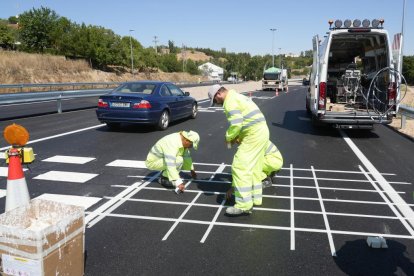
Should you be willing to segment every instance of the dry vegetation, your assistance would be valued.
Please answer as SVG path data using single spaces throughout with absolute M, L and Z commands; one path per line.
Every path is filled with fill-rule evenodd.
M 23 53 L 24 52 L 0 51 L 0 84 L 40 83 L 82 82 L 117 82 L 148 79 L 151 80 L 162 80 L 175 82 L 192 81 L 197 82 L 201 76 L 194 76 L 187 73 L 166 73 L 162 72 L 152 73 L 137 73 L 133 75 L 129 73 L 118 74 L 105 72 L 91 69 L 87 61 L 83 60 L 68 60 L 61 56 L 46 55 Z
M 213 58 L 212 57 L 207 55 L 203 52 L 194 51 L 188 50 L 181 52 L 176 55 L 178 60 L 182 60 L 184 56 L 186 59 L 190 59 L 194 61 L 208 61 Z

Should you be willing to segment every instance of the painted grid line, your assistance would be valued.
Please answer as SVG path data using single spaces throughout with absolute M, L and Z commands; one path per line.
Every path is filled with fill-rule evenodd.
M 395 216 L 371 215 L 366 214 L 348 213 L 326 212 L 327 215 L 332 216 L 338 216 L 359 217 L 380 219 L 400 220 L 400 218 Z M 124 199 L 124 201 L 141 202 L 154 203 L 170 205 L 187 205 L 191 204 L 187 202 L 169 201 L 161 200 L 143 199 L 132 198 L 128 199 Z M 253 210 L 257 210 L 271 212 L 280 212 L 291 213 L 292 211 L 291 209 L 279 209 L 260 207 L 254 207 Z M 293 211 L 295 213 L 308 214 L 322 215 L 323 213 L 319 211 L 313 211 L 301 210 L 297 209 Z M 214 204 L 197 203 L 193 203 L 192 206 L 215 208 L 220 208 L 220 205 Z M 114 197 L 103 197 L 106 199 L 111 199 Z M 189 192 L 199 193 L 199 191 L 191 191 Z M 201 192 L 204 193 L 212 193 L 214 192 Z M 165 189 L 160 188 L 159 190 L 163 190 Z M 165 191 L 172 191 L 166 189 Z M 223 205 L 226 206 L 231 206 L 229 205 Z M 224 192 L 220 194 L 225 194 Z M 406 217 L 402 219 L 407 219 Z
M 124 202 L 123 199 L 128 199 L 130 198 L 159 176 L 160 172 L 158 172 L 149 180 L 144 183 L 140 182 L 137 182 L 127 188 L 121 192 L 111 200 L 97 208 L 96 210 L 89 215 L 85 217 L 85 223 L 89 229 L 106 216 L 102 214 L 107 214 L 111 212 L 118 207 Z
M 294 195 L 293 176 L 293 166 L 294 165 L 290 164 L 290 177 L 291 175 L 290 182 L 290 193 L 291 197 L 290 204 L 290 221 L 291 227 L 290 236 L 291 240 L 290 247 L 291 250 L 295 250 L 295 234 L 294 230 L 295 226 L 295 220 L 294 213 L 295 215 L 294 200 Z
M 330 230 L 329 233 L 336 234 L 347 235 L 364 236 L 362 237 L 371 236 L 381 236 L 385 238 L 404 239 L 414 240 L 414 237 L 410 235 L 406 235 L 379 233 L 360 232 L 354 231 Z M 226 226 L 248 228 L 264 229 L 275 230 L 280 230 L 291 231 L 291 227 L 266 225 L 261 225 L 245 223 L 237 223 L 219 222 L 215 222 L 215 225 L 220 226 Z M 159 217 L 136 215 L 131 215 L 111 213 L 102 213 L 99 214 L 108 217 L 123 218 L 136 219 L 140 219 L 157 221 L 174 222 L 179 219 L 173 218 Z M 299 232 L 323 233 L 324 234 L 329 232 L 326 229 L 304 228 L 295 228 L 294 231 Z M 185 223 L 205 225 L 209 225 L 212 221 L 193 220 L 187 219 L 183 219 L 179 222 Z
M 401 222 L 405 227 L 410 234 L 414 237 L 414 232 L 411 226 L 407 223 L 406 219 L 409 221 L 412 220 L 408 218 L 403 219 L 403 218 L 401 215 L 391 203 L 389 199 L 382 193 L 379 193 L 384 200 L 392 211 L 398 217 Z M 380 190 L 377 184 L 374 183 L 371 178 L 367 173 L 366 175 L 367 179 L 373 182 L 372 183 L 372 184 L 376 190 L 380 191 Z M 359 165 L 360 170 L 363 172 L 365 172 L 365 170 Z
M 315 171 L 313 171 L 313 166 L 311 166 L 312 172 L 312 173 L 314 177 L 315 186 L 317 187 L 317 191 L 322 213 L 324 220 L 325 225 L 328 237 L 330 247 L 332 256 L 336 256 L 336 250 L 333 241 L 332 235 L 329 224 L 327 216 L 325 210 L 324 204 L 323 202 L 321 193 L 319 188 L 318 181 L 316 177 Z
M 193 205 L 195 203 L 202 193 L 203 192 L 199 192 L 193 199 L 191 202 L 176 221 L 175 222 L 173 225 L 167 232 L 162 239 L 162 241 L 163 241 L 167 240 L 169 236 L 176 227 L 178 224 L 184 217 L 188 212 Z

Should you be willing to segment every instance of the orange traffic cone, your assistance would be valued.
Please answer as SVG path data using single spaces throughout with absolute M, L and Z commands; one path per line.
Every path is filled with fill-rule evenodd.
M 6 205 L 5 210 L 8 211 L 16 208 L 23 205 L 29 204 L 30 198 L 27 186 L 22 167 L 20 159 L 20 155 L 19 150 L 15 148 L 11 148 L 8 153 L 9 159 L 8 175 L 7 182 Z
M 276 88 L 275 92 L 276 90 L 275 95 L 275 96 L 279 96 L 278 88 Z

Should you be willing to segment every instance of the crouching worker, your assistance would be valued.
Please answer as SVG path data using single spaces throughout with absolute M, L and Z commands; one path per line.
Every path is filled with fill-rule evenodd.
M 283 158 L 278 148 L 269 140 L 266 144 L 265 157 L 262 170 L 263 171 L 262 176 L 262 184 L 263 188 L 271 187 L 273 183 L 274 185 L 274 181 L 273 179 L 276 173 L 279 172 L 283 165 Z
M 184 192 L 185 187 L 185 183 L 180 177 L 179 172 L 182 170 L 190 170 L 192 178 L 196 178 L 197 176 L 195 172 L 190 153 L 190 148 L 197 150 L 200 138 L 197 132 L 191 131 L 183 131 L 171 134 L 170 134 L 160 139 L 151 149 L 148 154 L 145 164 L 148 169 L 162 171 L 159 181 L 160 184 L 166 187 L 175 187 L 177 192 Z

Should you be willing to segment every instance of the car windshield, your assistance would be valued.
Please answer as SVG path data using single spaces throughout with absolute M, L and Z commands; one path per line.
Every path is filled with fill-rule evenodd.
M 279 79 L 279 74 L 277 73 L 265 73 L 264 75 L 264 79 L 267 80 L 275 80 Z
M 152 94 L 156 86 L 155 84 L 137 83 L 127 83 L 125 84 L 124 84 L 115 89 L 115 92 L 132 93 Z

